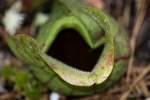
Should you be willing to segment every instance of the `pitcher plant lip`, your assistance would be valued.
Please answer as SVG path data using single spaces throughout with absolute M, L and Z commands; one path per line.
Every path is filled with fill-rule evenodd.
M 113 68 L 113 58 L 112 60 L 113 56 L 111 54 L 107 54 L 107 49 L 106 52 L 102 54 L 105 55 L 107 55 L 105 59 L 105 57 L 103 58 L 100 57 L 99 61 L 97 63 L 91 72 L 87 72 L 83 71 L 73 68 L 70 66 L 52 57 L 45 54 L 42 54 L 41 56 L 47 63 L 51 69 L 55 72 L 64 80 L 69 83 L 73 85 L 80 86 L 90 86 L 95 84 L 99 84 L 105 81 L 111 73 L 111 72 Z M 105 62 L 100 62 L 100 60 L 102 60 Z M 106 65 L 104 66 L 103 64 L 105 63 Z M 109 49 L 111 50 L 114 48 Z M 106 60 L 107 59 L 109 60 Z
M 47 62 L 47 63 L 51 69 L 55 72 L 64 80 L 69 83 L 73 85 L 80 86 L 91 86 L 94 84 L 99 84 L 103 82 L 108 78 L 112 71 L 114 63 L 113 64 L 114 54 L 111 52 L 114 52 L 114 48 L 112 45 L 111 41 L 107 40 L 108 41 L 102 41 L 104 39 L 100 39 L 101 41 L 94 44 L 91 37 L 89 33 L 83 24 L 78 19 L 73 16 L 69 16 L 58 20 L 53 26 L 55 26 L 55 28 L 52 27 L 50 32 L 48 33 L 51 34 L 51 38 L 50 36 L 49 39 L 47 39 L 43 47 L 44 48 L 43 50 L 44 54 L 40 56 Z M 101 45 L 102 45 L 102 43 L 106 42 L 104 49 L 103 49 L 101 57 L 99 57 L 98 61 L 94 67 L 91 72 L 88 72 L 77 69 L 74 68 L 69 65 L 65 64 L 65 63 L 50 56 L 45 54 L 45 53 L 52 44 L 58 35 L 61 30 L 65 29 L 67 28 L 72 28 L 78 31 L 81 36 L 90 47 L 94 49 Z M 66 21 L 64 22 L 63 22 L 64 20 Z M 104 30 L 105 32 L 107 31 L 105 30 Z M 64 19 L 68 19 L 66 20 Z M 108 34 L 107 32 L 106 34 Z M 97 43 L 99 42 L 99 44 Z M 96 44 L 96 47 L 95 45 Z

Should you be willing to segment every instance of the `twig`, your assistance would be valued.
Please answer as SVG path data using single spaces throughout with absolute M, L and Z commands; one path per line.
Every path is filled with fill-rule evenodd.
M 131 73 L 134 60 L 134 56 L 136 43 L 137 38 L 138 34 L 139 31 L 144 19 L 146 12 L 147 4 L 149 3 L 145 2 L 148 0 L 140 0 L 139 2 L 141 5 L 140 9 L 138 10 L 140 10 L 138 16 L 137 14 L 137 19 L 132 33 L 133 33 L 132 37 L 131 38 L 130 44 L 131 50 L 131 59 L 130 57 L 128 68 L 127 77 L 126 81 L 127 79 L 127 83 L 129 83 L 130 79 L 130 77 Z
M 144 97 L 150 97 L 150 93 L 148 89 L 148 87 L 145 81 L 144 80 L 139 83 L 139 84 L 143 94 L 146 96 Z
M 150 72 L 150 65 L 148 66 L 146 66 L 148 67 L 144 69 L 142 73 L 141 71 L 141 73 L 135 80 L 132 85 L 130 85 L 129 89 L 124 93 L 123 94 L 120 99 L 121 100 L 126 100 L 131 91 L 133 90 L 139 81 L 143 79 L 146 74 Z

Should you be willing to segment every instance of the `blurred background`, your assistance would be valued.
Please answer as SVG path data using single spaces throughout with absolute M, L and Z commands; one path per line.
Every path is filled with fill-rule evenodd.
M 43 93 L 41 98 L 44 100 L 48 100 L 54 95 L 54 100 L 58 100 L 56 98 L 63 100 L 120 100 L 150 100 L 150 64 L 149 66 L 150 60 L 150 0 L 84 0 L 84 2 L 90 5 L 104 10 L 116 19 L 121 29 L 124 29 L 129 37 L 130 42 L 131 56 L 129 63 L 128 70 L 124 76 L 121 80 L 117 82 L 117 84 L 107 91 L 102 93 L 97 94 L 90 96 L 77 98 L 75 97 L 67 97 L 50 91 Z M 22 62 L 15 58 L 13 54 L 8 47 L 6 41 L 7 34 L 25 33 L 34 36 L 39 30 L 40 25 L 47 20 L 48 16 L 51 12 L 50 8 L 52 4 L 52 0 L 47 0 L 46 2 L 38 0 L 20 0 L 21 5 L 17 4 L 18 0 L 0 0 L 0 70 L 7 65 L 16 66 L 22 66 Z M 0 76 L 0 100 L 26 100 L 24 95 L 19 94 L 15 91 L 13 83 Z

